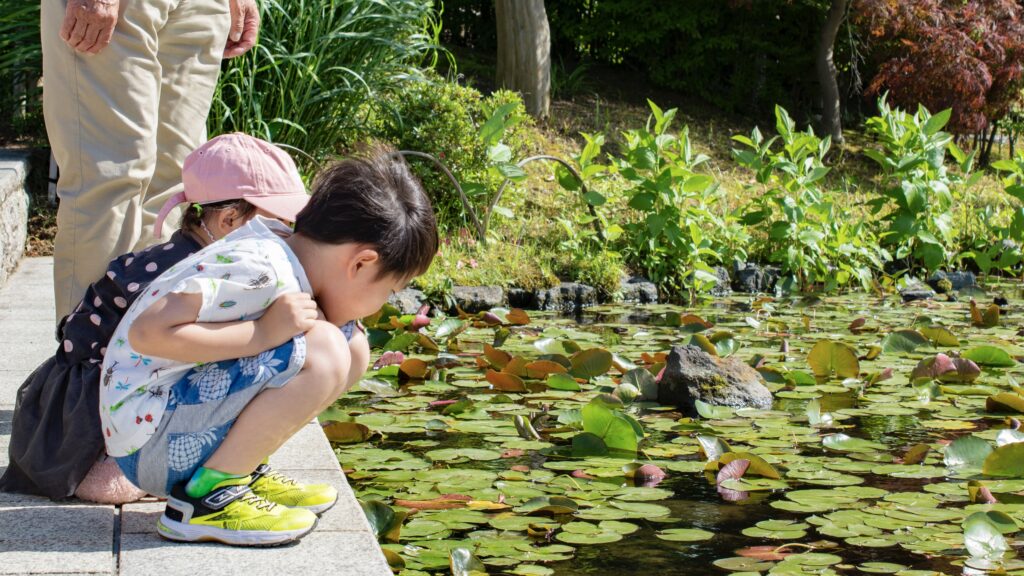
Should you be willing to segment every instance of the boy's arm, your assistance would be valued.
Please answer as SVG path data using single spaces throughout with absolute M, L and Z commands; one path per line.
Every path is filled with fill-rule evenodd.
M 310 329 L 317 317 L 316 304 L 307 293 L 296 292 L 280 295 L 259 320 L 224 322 L 197 322 L 204 295 L 197 293 L 171 293 L 157 301 L 136 318 L 128 332 L 129 345 L 138 353 L 184 362 L 213 362 L 250 356 L 277 347 L 293 337 Z

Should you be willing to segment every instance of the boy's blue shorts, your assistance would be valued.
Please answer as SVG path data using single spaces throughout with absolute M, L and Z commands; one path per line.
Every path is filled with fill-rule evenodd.
M 187 373 L 170 389 L 166 410 L 153 436 L 136 453 L 115 459 L 127 478 L 135 485 L 153 495 L 167 496 L 174 485 L 188 480 L 221 444 L 239 414 L 262 390 L 282 387 L 298 373 L 304 364 L 306 356 L 306 338 L 300 335 L 276 348 L 251 357 L 198 365 Z

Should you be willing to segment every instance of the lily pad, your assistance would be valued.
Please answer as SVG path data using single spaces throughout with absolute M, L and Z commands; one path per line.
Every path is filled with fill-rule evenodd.
M 570 358 L 572 366 L 569 371 L 572 376 L 585 379 L 591 379 L 604 374 L 612 367 L 613 359 L 612 354 L 606 350 L 598 348 L 592 348 L 590 349 L 581 351 L 575 354 Z
M 983 473 L 990 476 L 1000 476 L 1020 478 L 1024 476 L 1024 443 L 1010 443 L 996 448 L 985 458 L 981 468 Z
M 1000 557 L 1010 548 L 1000 528 L 995 524 L 984 514 L 974 514 L 964 522 L 964 544 L 971 556 L 986 559 L 994 559 Z
M 681 542 L 693 542 L 709 540 L 714 537 L 714 533 L 706 530 L 692 528 L 688 529 L 680 528 L 668 529 L 655 533 L 656 537 L 663 540 Z
M 884 445 L 866 440 L 852 437 L 842 433 L 837 433 L 824 436 L 822 439 L 822 443 L 825 448 L 835 451 L 842 452 L 869 453 L 887 449 Z
M 993 450 L 989 442 L 974 435 L 965 435 L 956 439 L 945 448 L 944 455 L 944 464 L 950 468 L 969 468 L 980 469 Z
M 826 340 L 821 340 L 811 350 L 808 356 L 808 362 L 815 375 L 821 377 L 854 378 L 859 375 L 859 364 L 855 350 L 848 345 L 841 342 Z
M 1000 367 L 1011 367 L 1016 366 L 1016 362 L 1004 349 L 989 345 L 984 345 L 972 348 L 963 353 L 961 357 L 971 360 L 981 366 Z
M 890 333 L 884 338 L 881 345 L 884 353 L 889 353 L 908 354 L 913 352 L 918 348 L 928 344 L 928 339 L 916 330 L 907 329 Z

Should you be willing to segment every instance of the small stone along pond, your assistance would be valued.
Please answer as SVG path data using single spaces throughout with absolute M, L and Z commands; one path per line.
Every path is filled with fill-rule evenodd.
M 655 574 L 1023 574 L 1024 480 L 1024 399 L 1019 288 L 998 284 L 946 299 L 904 303 L 896 294 L 790 298 L 732 297 L 698 309 L 666 305 L 594 307 L 576 319 L 513 309 L 443 318 L 401 314 L 389 308 L 367 322 L 376 364 L 363 381 L 320 418 L 392 566 L 402 574 L 616 575 L 633 571 Z

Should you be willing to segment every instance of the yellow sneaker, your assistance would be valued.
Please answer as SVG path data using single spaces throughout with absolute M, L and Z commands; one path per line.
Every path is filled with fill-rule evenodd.
M 327 484 L 303 484 L 272 469 L 268 464 L 264 463 L 259 466 L 252 476 L 253 480 L 248 484 L 254 494 L 272 502 L 288 507 L 308 510 L 317 514 L 321 514 L 332 507 L 337 502 L 338 492 L 334 487 Z
M 297 540 L 314 529 L 319 518 L 308 510 L 286 507 L 267 500 L 255 494 L 248 485 L 251 480 L 249 476 L 220 482 L 207 496 L 199 498 L 188 497 L 183 484 L 175 486 L 169 498 L 163 515 L 157 523 L 158 534 L 170 540 L 191 542 L 202 541 L 215 541 L 236 546 L 273 546 Z

